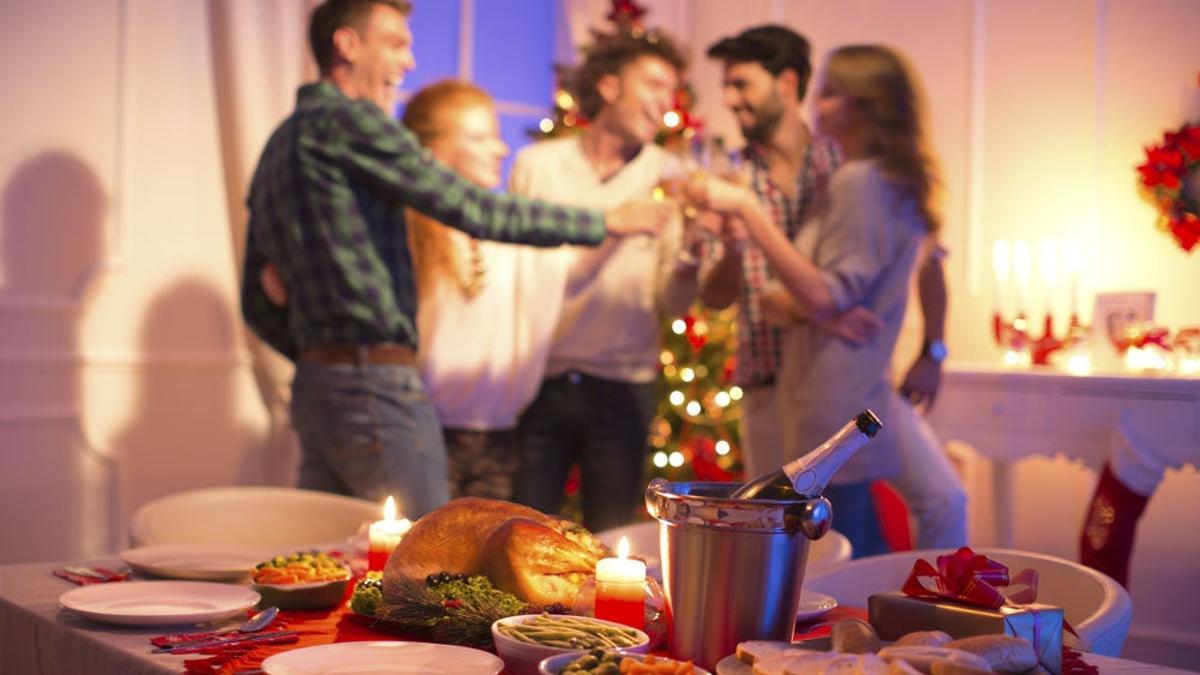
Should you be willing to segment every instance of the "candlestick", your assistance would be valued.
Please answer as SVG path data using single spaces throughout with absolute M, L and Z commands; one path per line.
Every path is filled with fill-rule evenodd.
M 371 524 L 369 530 L 368 569 L 372 571 L 382 571 L 388 559 L 405 534 L 413 526 L 408 519 L 397 519 L 397 512 L 394 497 L 388 496 L 383 509 L 384 519 Z
M 644 590 L 646 566 L 644 562 L 628 558 L 629 552 L 629 541 L 624 535 L 618 544 L 618 558 L 605 558 L 599 561 L 596 568 L 595 612 L 596 618 L 617 622 L 640 630 L 644 628 L 645 620 Z

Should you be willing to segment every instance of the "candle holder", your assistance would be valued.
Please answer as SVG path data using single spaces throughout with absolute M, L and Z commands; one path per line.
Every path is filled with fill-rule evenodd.
M 1061 339 L 1055 335 L 1053 316 L 1049 312 L 1044 317 L 1041 337 L 1034 339 L 1029 330 L 1029 321 L 1022 311 L 1010 322 L 1006 321 L 998 311 L 992 316 L 992 329 L 995 342 L 1005 349 L 1005 364 L 1010 365 L 1048 365 L 1051 355 L 1060 350 L 1076 348 L 1087 338 L 1087 328 L 1080 323 L 1077 314 L 1072 313 L 1065 336 Z
M 650 649 L 655 650 L 664 646 L 667 634 L 667 604 L 664 592 L 658 582 L 653 577 L 646 577 L 642 587 L 644 599 L 644 626 L 639 628 L 650 636 Z M 595 577 L 591 575 L 580 587 L 572 607 L 573 614 L 599 618 L 607 618 L 603 616 L 596 616 L 596 595 L 597 583 Z
M 1028 322 L 1024 313 L 1020 311 L 1011 322 L 1005 320 L 1000 312 L 996 311 L 993 315 L 993 335 L 996 343 L 1004 349 L 1004 361 L 1006 365 L 1013 366 L 1028 365 L 1031 361 L 1032 342 L 1028 332 Z
M 1065 342 L 1055 337 L 1053 333 L 1053 316 L 1048 312 L 1044 318 L 1043 335 L 1032 343 L 1032 363 L 1035 365 L 1048 365 L 1050 354 L 1060 349 L 1064 346 Z

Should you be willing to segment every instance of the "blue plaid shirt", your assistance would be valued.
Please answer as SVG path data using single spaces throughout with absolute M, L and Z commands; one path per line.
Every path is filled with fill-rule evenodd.
M 488 191 L 468 183 L 430 156 L 412 133 L 369 102 L 351 100 L 331 83 L 321 82 L 300 88 L 294 113 L 275 131 L 265 148 L 253 178 L 247 202 L 250 212 L 241 293 L 242 312 L 249 326 L 270 345 L 293 360 L 307 347 L 327 343 L 371 344 L 390 341 L 416 347 L 416 295 L 412 263 L 407 244 L 406 208 L 412 208 L 477 238 L 544 246 L 599 243 L 605 236 L 603 216 L 599 211 L 570 208 Z M 275 263 L 290 294 L 287 307 L 271 304 L 260 284 L 260 272 L 269 260 Z M 485 326 L 463 326 L 462 330 L 487 330 Z

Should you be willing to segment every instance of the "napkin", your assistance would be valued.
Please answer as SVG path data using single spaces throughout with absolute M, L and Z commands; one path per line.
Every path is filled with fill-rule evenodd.
M 106 568 L 96 567 L 70 566 L 53 570 L 53 574 L 58 577 L 81 586 L 94 584 L 129 580 L 131 574 L 130 570 L 126 569 L 116 572 Z

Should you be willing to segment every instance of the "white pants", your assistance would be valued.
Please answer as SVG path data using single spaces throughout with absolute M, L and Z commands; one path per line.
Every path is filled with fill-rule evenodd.
M 884 433 L 894 433 L 899 440 L 902 463 L 902 473 L 890 482 L 904 498 L 918 525 L 916 545 L 918 549 L 957 548 L 967 544 L 967 500 L 965 490 L 957 473 L 926 420 L 906 401 L 893 392 L 890 419 L 884 420 Z
M 956 548 L 967 544 L 967 497 L 960 479 L 929 425 L 906 400 L 893 392 L 889 418 L 884 421 L 884 433 L 894 434 L 899 440 L 902 468 L 900 475 L 890 481 L 904 498 L 917 523 L 917 547 L 921 549 Z M 812 448 L 789 448 L 784 432 L 783 418 L 776 386 L 745 388 L 742 403 L 742 423 L 741 438 L 745 476 L 749 479 L 775 469 Z

